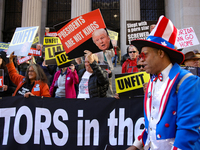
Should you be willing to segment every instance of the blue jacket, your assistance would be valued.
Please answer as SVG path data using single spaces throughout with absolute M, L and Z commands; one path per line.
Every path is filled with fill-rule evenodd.
M 194 149 L 194 144 L 199 138 L 199 133 L 198 129 L 200 126 L 200 78 L 194 75 L 190 76 L 184 80 L 179 88 L 178 93 L 176 93 L 177 85 L 182 78 L 186 74 L 190 72 L 180 68 L 179 64 L 174 64 L 169 73 L 169 77 L 168 84 L 164 93 L 163 99 L 161 99 L 161 103 L 163 107 L 160 108 L 159 115 L 159 120 L 157 124 L 156 133 L 157 140 L 161 140 L 171 138 L 175 138 L 174 147 L 176 147 L 185 150 L 189 150 Z M 144 103 L 145 128 L 142 137 L 143 144 L 145 144 L 148 132 L 149 119 L 150 115 L 151 101 L 151 90 L 154 84 L 152 80 L 150 80 L 145 94 Z

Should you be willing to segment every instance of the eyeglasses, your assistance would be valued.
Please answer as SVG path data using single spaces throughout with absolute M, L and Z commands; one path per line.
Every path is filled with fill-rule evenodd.
M 142 52 L 139 56 L 139 59 L 143 58 L 141 59 L 145 60 L 146 56 L 145 53 Z
M 32 73 L 36 71 L 32 70 L 28 70 L 28 72 L 31 72 Z
M 129 53 L 136 53 L 136 51 L 129 51 Z
M 137 65 L 137 68 L 140 69 L 141 67 L 144 68 L 144 65 Z

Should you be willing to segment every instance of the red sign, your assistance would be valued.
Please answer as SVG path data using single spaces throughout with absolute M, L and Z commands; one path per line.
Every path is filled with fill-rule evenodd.
M 28 56 L 24 57 L 20 59 L 18 59 L 18 64 L 21 64 L 31 59 L 31 56 Z
M 36 48 L 31 48 L 28 54 L 29 55 L 37 56 L 41 56 L 41 50 L 38 51 Z
M 0 88 L 3 88 L 3 76 L 0 76 Z
M 47 36 L 56 37 L 57 36 L 57 32 L 49 32 L 44 34 Z
M 85 42 L 92 37 L 92 33 L 95 32 L 93 31 L 99 28 L 106 28 L 105 24 L 100 11 L 101 10 L 97 9 L 93 11 L 83 15 L 77 17 L 73 19 L 64 26 L 57 32 L 58 36 L 59 37 L 66 52 L 67 53 L 71 52 L 74 49 L 80 45 Z

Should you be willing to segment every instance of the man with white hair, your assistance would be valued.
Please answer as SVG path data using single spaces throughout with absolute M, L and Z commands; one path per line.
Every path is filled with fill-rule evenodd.
M 107 71 L 101 68 L 98 64 L 98 57 L 94 54 L 91 52 L 87 50 L 83 51 L 86 53 L 85 56 L 85 68 L 79 71 L 78 76 L 79 74 L 79 90 L 77 98 L 87 98 L 102 97 L 106 97 L 106 93 L 108 89 L 108 84 L 109 84 L 108 80 L 108 76 Z

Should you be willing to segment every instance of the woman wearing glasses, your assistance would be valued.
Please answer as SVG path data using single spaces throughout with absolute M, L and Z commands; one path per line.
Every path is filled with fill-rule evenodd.
M 27 98 L 27 97 L 32 96 L 39 96 L 50 97 L 49 90 L 49 88 L 47 84 L 47 78 L 42 68 L 37 64 L 32 64 L 28 66 L 26 72 L 25 76 L 19 75 L 16 70 L 14 64 L 13 65 L 14 52 L 10 55 L 9 61 L 10 62 L 6 65 L 8 70 L 9 75 L 11 80 L 17 87 L 13 95 L 13 96 L 17 96 L 22 95 Z
M 136 47 L 132 45 L 130 45 L 128 50 L 129 58 L 123 63 L 122 68 L 122 73 L 129 73 L 138 72 L 137 65 L 137 61 L 138 51 Z

